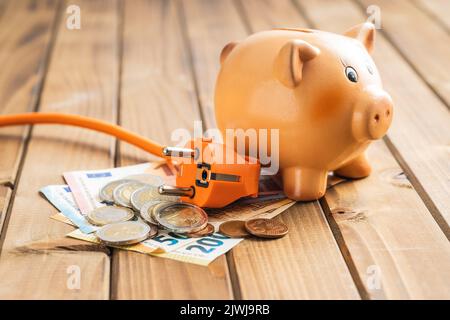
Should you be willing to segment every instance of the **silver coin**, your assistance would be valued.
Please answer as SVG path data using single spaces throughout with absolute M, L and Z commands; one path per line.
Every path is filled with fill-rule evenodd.
M 135 191 L 145 186 L 146 186 L 146 184 L 142 182 L 138 181 L 132 181 L 121 184 L 114 189 L 113 194 L 114 203 L 118 205 L 131 208 L 131 194 Z
M 127 221 L 134 217 L 134 212 L 130 209 L 122 207 L 110 206 L 105 206 L 94 209 L 86 215 L 87 220 L 92 224 L 97 226 L 101 226 L 112 223 Z
M 155 236 L 157 232 L 157 228 L 138 221 L 128 221 L 124 222 L 113 223 L 106 225 L 99 229 L 96 233 L 97 238 L 102 242 L 108 245 L 129 245 L 133 244 L 138 243 L 146 239 L 151 235 Z
M 142 207 L 140 211 L 140 217 L 146 221 L 147 222 L 153 225 L 158 226 L 157 222 L 154 218 L 153 210 L 155 206 L 160 204 L 164 202 L 164 201 L 157 200 L 153 200 L 145 203 Z
M 128 179 L 118 179 L 120 180 L 115 180 L 108 183 L 104 186 L 101 189 L 99 193 L 99 197 L 101 201 L 105 203 L 112 204 L 114 203 L 113 192 L 115 188 L 121 184 L 133 181 L 134 180 Z
M 148 202 L 157 200 L 164 201 L 179 201 L 179 197 L 175 196 L 161 195 L 158 191 L 158 187 L 156 186 L 147 185 L 133 192 L 130 201 L 132 206 L 135 210 L 140 211 L 143 205 Z
M 124 178 L 138 181 L 154 186 L 159 186 L 163 184 L 164 184 L 164 182 L 162 178 L 156 175 L 151 174 L 147 173 L 141 173 L 143 174 L 139 174 L 131 175 Z
M 156 222 L 164 228 L 177 233 L 192 233 L 204 229 L 208 222 L 208 217 L 205 211 L 201 208 L 192 204 L 177 202 L 178 203 L 173 202 L 169 203 L 163 203 L 154 207 L 154 218 Z

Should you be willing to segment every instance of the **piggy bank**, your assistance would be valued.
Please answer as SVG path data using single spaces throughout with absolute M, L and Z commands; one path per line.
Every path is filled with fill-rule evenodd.
M 393 104 L 391 98 L 383 89 L 379 74 L 370 54 L 374 46 L 375 28 L 371 23 L 363 23 L 352 28 L 342 35 L 312 29 L 277 29 L 256 33 L 240 42 L 232 43 L 225 46 L 220 56 L 221 68 L 217 79 L 215 93 L 215 114 L 218 127 L 223 133 L 227 129 L 248 129 L 265 130 L 278 129 L 278 157 L 284 192 L 291 199 L 303 201 L 318 199 L 325 194 L 328 171 L 347 178 L 362 178 L 368 176 L 372 170 L 364 153 L 371 141 L 381 138 L 390 126 L 393 114 Z M 271 143 L 258 147 L 273 158 Z

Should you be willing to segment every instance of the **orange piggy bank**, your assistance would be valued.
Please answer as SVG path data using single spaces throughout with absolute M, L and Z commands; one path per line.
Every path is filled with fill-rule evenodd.
M 227 129 L 279 129 L 279 164 L 285 194 L 291 199 L 304 201 L 317 199 L 324 196 L 328 171 L 333 171 L 338 175 L 350 178 L 360 178 L 368 176 L 372 170 L 364 153 L 371 141 L 382 137 L 390 126 L 393 114 L 393 104 L 391 98 L 383 89 L 379 74 L 370 54 L 374 45 L 375 29 L 369 22 L 351 28 L 343 35 L 308 29 L 278 29 L 256 33 L 238 43 L 229 43 L 221 52 L 221 69 L 216 82 L 215 101 L 215 110 L 217 125 L 223 133 Z M 269 142 L 263 151 L 271 153 Z

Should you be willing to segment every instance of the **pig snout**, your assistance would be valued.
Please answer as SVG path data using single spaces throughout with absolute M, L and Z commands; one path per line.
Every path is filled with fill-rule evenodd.
M 371 86 L 364 90 L 363 98 L 359 102 L 355 111 L 355 114 L 353 127 L 354 133 L 358 140 L 375 140 L 381 138 L 387 131 L 392 121 L 393 113 L 393 104 L 390 95 L 378 87 L 373 87 Z

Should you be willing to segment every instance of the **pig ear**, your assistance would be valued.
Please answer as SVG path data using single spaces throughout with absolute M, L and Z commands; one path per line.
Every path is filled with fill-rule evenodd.
M 223 64 L 226 58 L 238 43 L 239 42 L 229 42 L 222 50 L 220 56 L 220 63 Z
M 351 28 L 344 33 L 346 36 L 354 38 L 360 41 L 366 48 L 369 53 L 371 53 L 373 49 L 375 37 L 376 30 L 374 24 L 367 22 L 355 26 Z
M 291 40 L 281 48 L 275 60 L 274 69 L 275 76 L 285 85 L 292 88 L 298 85 L 302 79 L 303 65 L 308 61 L 317 56 L 321 52 L 318 48 L 302 40 Z

